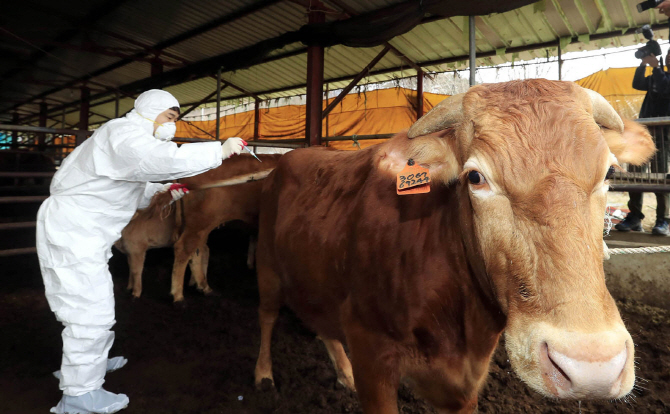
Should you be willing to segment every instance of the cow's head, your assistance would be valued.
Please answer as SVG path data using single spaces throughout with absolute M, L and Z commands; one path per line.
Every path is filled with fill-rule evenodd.
M 506 347 L 515 372 L 535 390 L 547 396 L 571 398 L 619 398 L 630 392 L 634 384 L 634 347 L 633 342 L 606 287 L 603 268 L 603 222 L 608 186 L 608 172 L 620 162 L 642 163 L 654 153 L 654 145 L 646 129 L 633 123 L 624 125 L 618 115 L 602 96 L 571 83 L 540 80 L 530 80 L 472 87 L 467 93 L 444 100 L 409 130 L 408 136 L 413 139 L 407 151 L 429 168 L 434 177 L 445 182 L 456 181 L 462 195 L 461 208 L 471 220 L 462 220 L 463 234 L 469 233 L 469 250 L 482 264 L 482 271 L 507 319 Z

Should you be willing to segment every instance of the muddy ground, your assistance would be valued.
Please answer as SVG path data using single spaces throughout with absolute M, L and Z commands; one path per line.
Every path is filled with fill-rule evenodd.
M 117 322 L 115 327 L 116 339 L 111 355 L 122 355 L 130 359 L 127 367 L 107 375 L 105 389 L 130 395 L 128 414 L 163 413 L 361 413 L 355 395 L 335 385 L 335 375 L 323 345 L 287 309 L 280 316 L 273 340 L 274 368 L 277 391 L 256 391 L 253 384 L 253 371 L 259 343 L 256 310 L 258 301 L 254 273 L 245 268 L 247 232 L 241 229 L 225 229 L 211 235 L 210 283 L 220 296 L 204 297 L 190 288 L 186 288 L 187 309 L 174 309 L 169 298 L 169 284 L 172 255 L 169 249 L 150 251 L 144 275 L 144 292 L 141 300 L 133 300 L 125 290 L 128 273 L 125 259 L 118 251 L 110 263 L 115 283 Z M 51 374 L 60 365 L 61 327 L 47 306 L 35 255 L 0 260 L 1 287 L 0 292 L 0 413 L 46 413 L 60 398 L 57 381 Z M 480 413 L 652 413 L 670 413 L 670 315 L 665 311 L 630 302 L 618 304 L 636 344 L 638 385 L 634 397 L 625 402 L 561 402 L 545 399 L 522 384 L 512 372 L 502 346 L 496 352 L 488 381 L 480 396 Z M 401 413 L 433 413 L 431 409 L 404 387 L 399 392 Z

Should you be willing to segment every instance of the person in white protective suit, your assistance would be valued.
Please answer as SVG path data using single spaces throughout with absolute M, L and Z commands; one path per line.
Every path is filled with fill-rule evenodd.
M 127 361 L 120 357 L 107 360 L 114 338 L 111 329 L 115 322 L 113 284 L 107 263 L 112 255 L 111 248 L 137 209 L 147 207 L 151 198 L 157 191 L 170 191 L 171 185 L 150 182 L 171 180 L 195 175 L 219 166 L 223 160 L 242 151 L 246 143 L 241 138 L 230 138 L 223 143 L 217 142 L 177 145 L 171 141 L 176 131 L 175 121 L 179 114 L 179 103 L 170 93 L 160 90 L 151 90 L 141 94 L 135 101 L 135 108 L 124 117 L 107 122 L 65 159 L 53 178 L 49 197 L 39 208 L 36 230 L 38 255 L 49 306 L 64 327 L 62 334 L 63 354 L 60 372 L 53 373 L 59 378 L 63 397 L 51 413 L 114 413 L 126 407 L 130 401 L 126 395 L 108 392 L 102 388 L 106 371 L 121 368 Z M 180 198 L 185 193 L 180 189 L 171 191 L 174 200 Z

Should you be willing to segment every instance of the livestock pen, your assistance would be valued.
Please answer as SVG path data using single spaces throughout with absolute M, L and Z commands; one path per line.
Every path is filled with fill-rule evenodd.
M 140 91 L 165 88 L 182 102 L 176 142 L 180 144 L 241 136 L 260 153 L 322 145 L 355 151 L 381 142 L 407 128 L 441 100 L 483 80 L 482 70 L 525 69 L 531 59 L 549 66 L 554 79 L 578 79 L 565 74 L 580 64 L 564 58 L 566 53 L 623 46 L 638 47 L 637 28 L 648 23 L 665 39 L 666 17 L 653 12 L 637 13 L 634 0 L 611 2 L 576 0 L 485 2 L 374 0 L 220 0 L 208 2 L 165 0 L 158 9 L 152 1 L 102 0 L 54 2 L 35 0 L 27 4 L 5 1 L 0 8 L 0 200 L 0 413 L 46 413 L 62 395 L 52 374 L 61 363 L 61 324 L 56 321 L 46 301 L 35 250 L 35 216 L 41 201 L 47 198 L 49 181 L 67 155 L 105 122 L 126 115 Z M 207 279 L 217 295 L 203 296 L 193 287 L 185 287 L 186 308 L 174 308 L 170 295 L 171 267 L 174 257 L 171 249 L 151 250 L 146 259 L 143 296 L 135 300 L 125 289 L 129 276 L 125 257 L 115 249 L 110 264 L 116 302 L 116 338 L 111 356 L 124 355 L 129 365 L 106 376 L 105 388 L 131 397 L 127 413 L 317 413 L 362 413 L 356 394 L 340 386 L 324 346 L 290 310 L 281 310 L 273 344 L 276 388 L 254 386 L 254 370 L 260 339 L 258 328 L 258 289 L 255 271 L 246 268 L 246 247 L 254 231 L 234 223 L 209 234 L 211 257 Z M 642 413 L 670 413 L 670 314 L 663 266 L 652 272 L 637 266 L 638 261 L 656 263 L 670 254 L 614 259 L 605 265 L 623 318 L 636 344 L 637 387 L 622 401 L 560 401 L 544 398 L 524 385 L 513 371 L 502 343 L 497 348 L 478 402 L 480 413 Z M 670 179 L 655 165 L 616 175 L 612 191 L 668 189 Z M 579 79 L 576 83 L 599 92 L 622 113 L 634 118 L 643 95 L 624 91 L 613 95 L 601 88 L 612 70 Z M 405 384 L 399 390 L 399 412 L 415 414 L 436 412 Z M 609 247 L 637 247 L 652 243 L 647 237 L 621 241 L 613 231 Z M 667 120 L 641 120 L 667 145 Z M 616 286 L 619 271 L 623 269 L 634 275 Z M 440 80 L 448 77 L 451 81 L 440 90 Z M 626 80 L 630 67 L 617 76 Z

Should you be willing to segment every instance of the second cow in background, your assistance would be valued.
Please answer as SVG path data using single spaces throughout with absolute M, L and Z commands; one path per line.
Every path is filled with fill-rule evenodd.
M 194 191 L 175 204 L 158 212 L 154 211 L 156 199 L 148 209 L 139 211 L 122 232 L 122 237 L 114 246 L 127 255 L 130 271 L 128 289 L 132 289 L 134 297 L 140 297 L 142 290 L 142 272 L 147 249 L 174 246 L 175 259 L 173 268 L 171 293 L 175 302 L 183 301 L 183 284 L 186 267 L 190 262 L 191 274 L 191 284 L 195 284 L 199 290 L 206 294 L 213 292 L 207 282 L 207 266 L 209 258 L 209 249 L 207 245 L 207 237 L 212 230 L 230 221 L 239 220 L 257 229 L 258 224 L 259 199 L 262 183 L 257 181 L 241 184 Z M 194 188 L 255 172 L 274 169 L 281 155 L 259 155 L 262 163 L 246 153 L 225 161 L 223 165 L 206 173 L 179 180 L 189 188 Z M 250 242 L 250 257 L 253 257 L 252 247 Z

